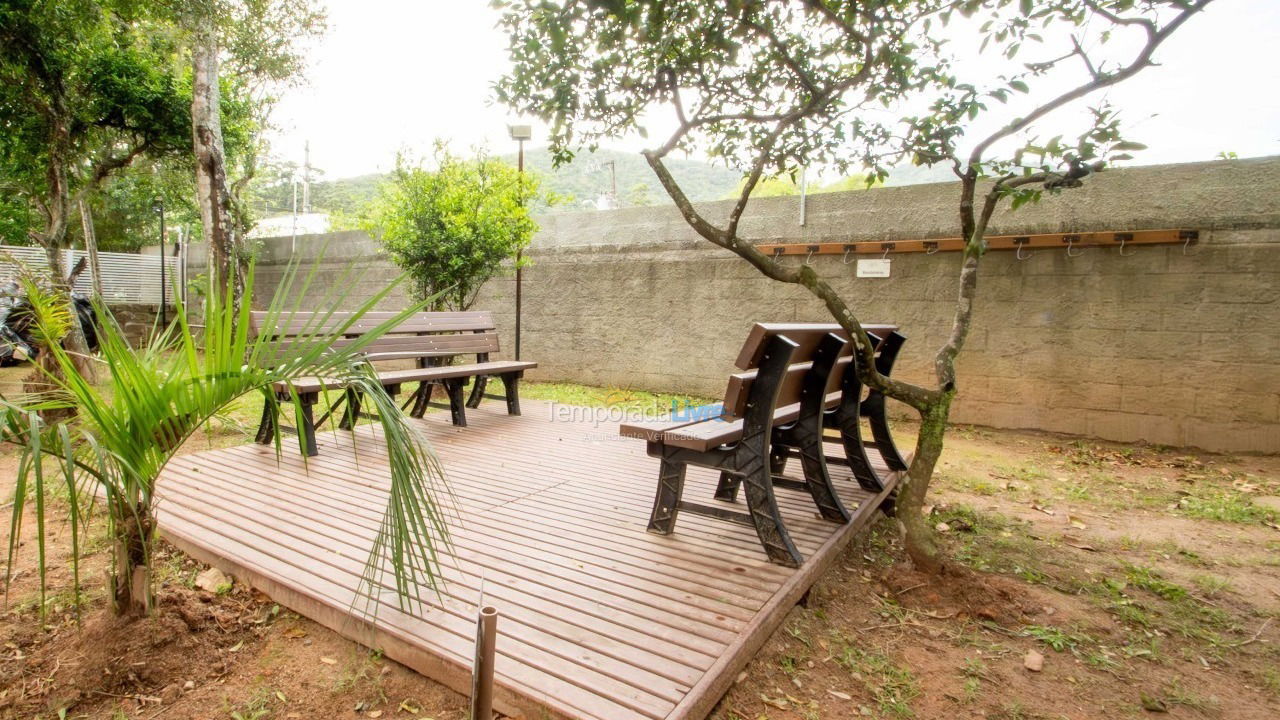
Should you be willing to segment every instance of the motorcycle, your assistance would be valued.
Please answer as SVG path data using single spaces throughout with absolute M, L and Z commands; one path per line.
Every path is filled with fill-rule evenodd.
M 40 349 L 34 338 L 34 318 L 30 304 L 20 286 L 15 282 L 10 282 L 0 287 L 0 367 L 16 365 L 36 358 Z M 92 303 L 84 294 L 72 291 L 72 299 L 75 315 L 91 352 L 98 350 L 98 331 L 97 320 Z

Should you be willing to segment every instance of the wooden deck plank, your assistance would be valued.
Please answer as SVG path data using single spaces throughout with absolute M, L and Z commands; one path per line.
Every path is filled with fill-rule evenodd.
M 464 693 L 468 691 L 475 608 L 482 580 L 487 601 L 500 609 L 497 705 L 504 713 L 571 718 L 698 718 L 708 713 L 742 667 L 857 530 L 868 522 L 881 499 L 859 489 L 844 468 L 832 468 L 840 494 L 855 516 L 853 522 L 841 526 L 821 520 L 806 492 L 778 489 L 778 504 L 807 562 L 793 570 L 767 563 L 751 528 L 686 514 L 669 537 L 645 532 L 658 467 L 641 442 L 617 438 L 617 425 L 557 421 L 546 404 L 526 401 L 524 417 L 506 416 L 493 402 L 469 413 L 469 427 L 456 429 L 430 414 L 419 426 L 441 456 L 457 513 L 448 520 L 455 547 L 445 562 L 442 600 L 429 593 L 420 612 L 403 613 L 390 587 L 379 586 L 374 620 L 353 613 L 369 546 L 380 524 L 388 485 L 385 448 L 374 427 L 318 434 L 321 455 L 303 461 L 290 438 L 282 458 L 271 448 L 248 445 L 175 458 L 161 479 L 159 515 L 162 529 L 178 546 L 263 590 L 281 602 Z M 709 500 L 719 476 L 713 471 L 690 469 L 685 497 Z

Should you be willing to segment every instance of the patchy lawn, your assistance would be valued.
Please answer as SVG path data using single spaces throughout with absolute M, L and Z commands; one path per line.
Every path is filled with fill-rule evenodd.
M 883 519 L 850 549 L 756 657 L 712 715 L 727 720 L 805 718 L 1124 718 L 1167 712 L 1169 717 L 1270 718 L 1280 716 L 1280 534 L 1276 509 L 1260 498 L 1280 496 L 1280 457 L 1227 457 L 1177 450 L 1087 442 L 1053 436 L 958 427 L 949 440 L 931 511 L 963 573 L 932 582 L 905 569 L 891 520 Z M 100 523 L 81 577 L 87 603 L 77 626 L 67 562 L 68 528 L 57 523 L 50 537 L 50 586 L 41 608 L 34 541 L 20 547 L 8 603 L 0 622 L 0 718 L 131 718 L 277 719 L 292 718 L 465 718 L 466 699 L 238 585 L 218 593 L 199 589 L 194 580 L 204 567 L 166 546 L 157 560 L 159 611 L 143 622 L 121 627 L 106 613 L 103 577 L 108 560 Z M 647 407 L 701 401 L 677 396 L 527 383 L 525 396 L 580 403 Z M 183 451 L 245 442 L 255 429 L 259 401 L 248 398 Z M 0 457 L 0 504 L 10 497 L 17 456 L 10 447 Z M 22 370 L 0 369 L 0 391 L 9 391 Z

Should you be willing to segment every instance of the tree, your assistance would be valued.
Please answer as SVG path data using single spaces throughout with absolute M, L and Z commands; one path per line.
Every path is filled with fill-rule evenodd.
M 267 403 L 276 402 L 274 387 L 305 377 L 321 376 L 357 390 L 376 405 L 392 475 L 387 508 L 366 568 L 365 583 L 381 585 L 384 567 L 390 567 L 403 608 L 419 599 L 420 587 L 433 587 L 439 575 L 435 550 L 449 539 L 435 492 L 443 478 L 430 445 L 386 392 L 361 354 L 368 342 L 395 328 L 423 305 L 412 305 L 362 336 L 360 342 L 344 346 L 333 342 L 399 284 L 395 282 L 357 306 L 345 325 L 332 331 L 306 331 L 298 342 L 243 332 L 248 324 L 248 305 L 222 301 L 230 293 L 209 288 L 199 335 L 194 332 L 180 301 L 175 325 L 160 330 L 142 351 L 130 347 L 120 326 L 106 321 L 99 336 L 109 378 L 104 388 L 95 385 L 82 375 L 59 341 L 72 321 L 62 297 L 29 273 L 22 281 L 50 358 L 61 370 L 47 375 L 56 392 L 22 402 L 0 398 L 0 438 L 22 446 L 13 503 L 6 583 L 11 576 L 28 501 L 34 505 L 41 591 L 44 608 L 46 514 L 63 508 L 45 503 L 46 491 L 55 484 L 64 487 L 71 533 L 73 582 L 79 599 L 79 562 L 90 500 L 101 499 L 113 544 L 110 596 L 117 614 L 139 616 L 152 608 L 151 561 L 156 529 L 154 514 L 156 479 L 184 442 L 241 395 L 260 394 Z M 268 310 L 268 323 L 289 323 L 298 268 L 289 269 Z M 78 409 L 75 420 L 43 420 L 45 410 Z M 341 292 L 323 312 L 350 307 Z M 298 296 L 307 295 L 308 275 L 297 286 Z M 278 427 L 274 428 L 276 452 L 283 452 Z
M 63 248 L 78 200 L 145 153 L 179 150 L 185 146 L 186 100 L 181 76 L 172 69 L 176 47 L 157 31 L 154 19 L 141 14 L 135 3 L 81 0 L 69 3 L 30 1 L 7 4 L 0 14 L 0 120 L 7 129 L 0 143 L 4 179 L 39 211 L 43 227 L 29 231 L 31 239 L 46 249 L 54 278 L 66 277 L 59 252 Z
M 144 6 L 123 0 L 77 0 L 63 3 L 46 0 L 23 0 L 0 7 L 0 125 L 6 128 L 0 140 L 0 173 L 38 212 L 41 222 L 28 236 L 45 250 L 55 287 L 66 293 L 69 289 L 61 251 L 67 247 L 67 231 L 81 199 L 144 153 L 173 151 L 184 146 L 185 113 L 181 77 L 173 71 L 174 45 L 164 33 L 155 32 L 156 20 Z M 84 369 L 87 348 L 77 327 L 68 337 Z
M 411 278 L 420 297 L 437 297 L 433 309 L 469 309 L 482 285 L 499 271 L 502 264 L 528 245 L 537 227 L 527 211 L 528 199 L 540 196 L 536 177 L 522 174 L 515 168 L 482 152 L 469 159 L 451 154 L 443 144 L 437 143 L 435 154 L 436 168 L 429 170 L 400 157 L 390 182 L 383 186 L 365 225 L 369 232 L 380 240 L 384 249 Z
M 911 561 L 921 570 L 936 574 L 947 569 L 922 508 L 943 443 L 952 402 L 961 386 L 954 367 L 970 331 L 988 222 L 1000 204 L 1018 205 L 1080 185 L 1087 176 L 1143 147 L 1122 138 L 1117 112 L 1103 100 L 1094 104 L 1074 140 L 1041 139 L 1034 134 L 1047 118 L 1150 67 L 1157 48 L 1212 0 L 794 0 L 735 0 L 727 5 L 684 0 L 584 1 L 500 0 L 513 66 L 496 88 L 501 101 L 550 123 L 553 148 L 562 161 L 571 158 L 575 148 L 638 130 L 645 113 L 661 106 L 673 115 L 677 129 L 643 154 L 690 226 L 707 241 L 737 254 L 773 280 L 801 286 L 818 298 L 852 337 L 862 382 L 913 408 L 922 419 L 914 454 L 899 489 L 897 517 Z M 957 296 L 950 335 L 935 357 L 933 386 L 917 385 L 876 373 L 872 347 L 855 310 L 809 266 L 787 264 L 764 255 L 738 229 L 753 190 L 763 179 L 794 174 L 800 166 L 826 166 L 844 175 L 855 169 L 881 181 L 894 163 L 951 166 L 959 180 L 957 227 L 967 243 L 959 258 Z M 672 151 L 697 149 L 745 171 L 746 179 L 724 223 L 717 224 L 696 210 L 666 166 Z M 985 62 L 962 64 L 941 38 L 946 34 L 981 37 Z M 1036 59 L 1019 65 L 1017 57 L 1035 53 Z
M 295 80 L 303 65 L 299 42 L 323 30 L 324 16 L 312 0 L 197 0 L 178 4 L 179 13 L 190 34 L 194 84 L 191 108 L 192 132 L 196 164 L 197 198 L 205 241 L 216 278 L 233 281 L 217 287 L 231 287 L 237 303 L 242 296 L 249 255 L 243 240 L 252 223 L 245 190 L 256 174 L 261 140 L 255 136 L 244 152 L 240 179 L 230 181 L 223 137 L 219 67 L 225 61 L 235 75 L 248 84 L 258 110 L 254 118 L 257 130 L 265 127 L 272 102 L 271 88 Z

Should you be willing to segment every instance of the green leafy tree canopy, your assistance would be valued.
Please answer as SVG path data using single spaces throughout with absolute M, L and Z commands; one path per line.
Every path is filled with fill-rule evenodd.
M 390 257 L 411 277 L 421 297 L 438 296 L 434 308 L 460 310 L 470 307 L 483 283 L 499 272 L 502 263 L 527 246 L 537 228 L 528 211 L 529 200 L 539 196 L 539 180 L 481 151 L 469 159 L 452 154 L 442 142 L 436 144 L 434 168 L 428 169 L 400 155 L 391 180 L 383 186 L 364 225 L 379 240 Z

